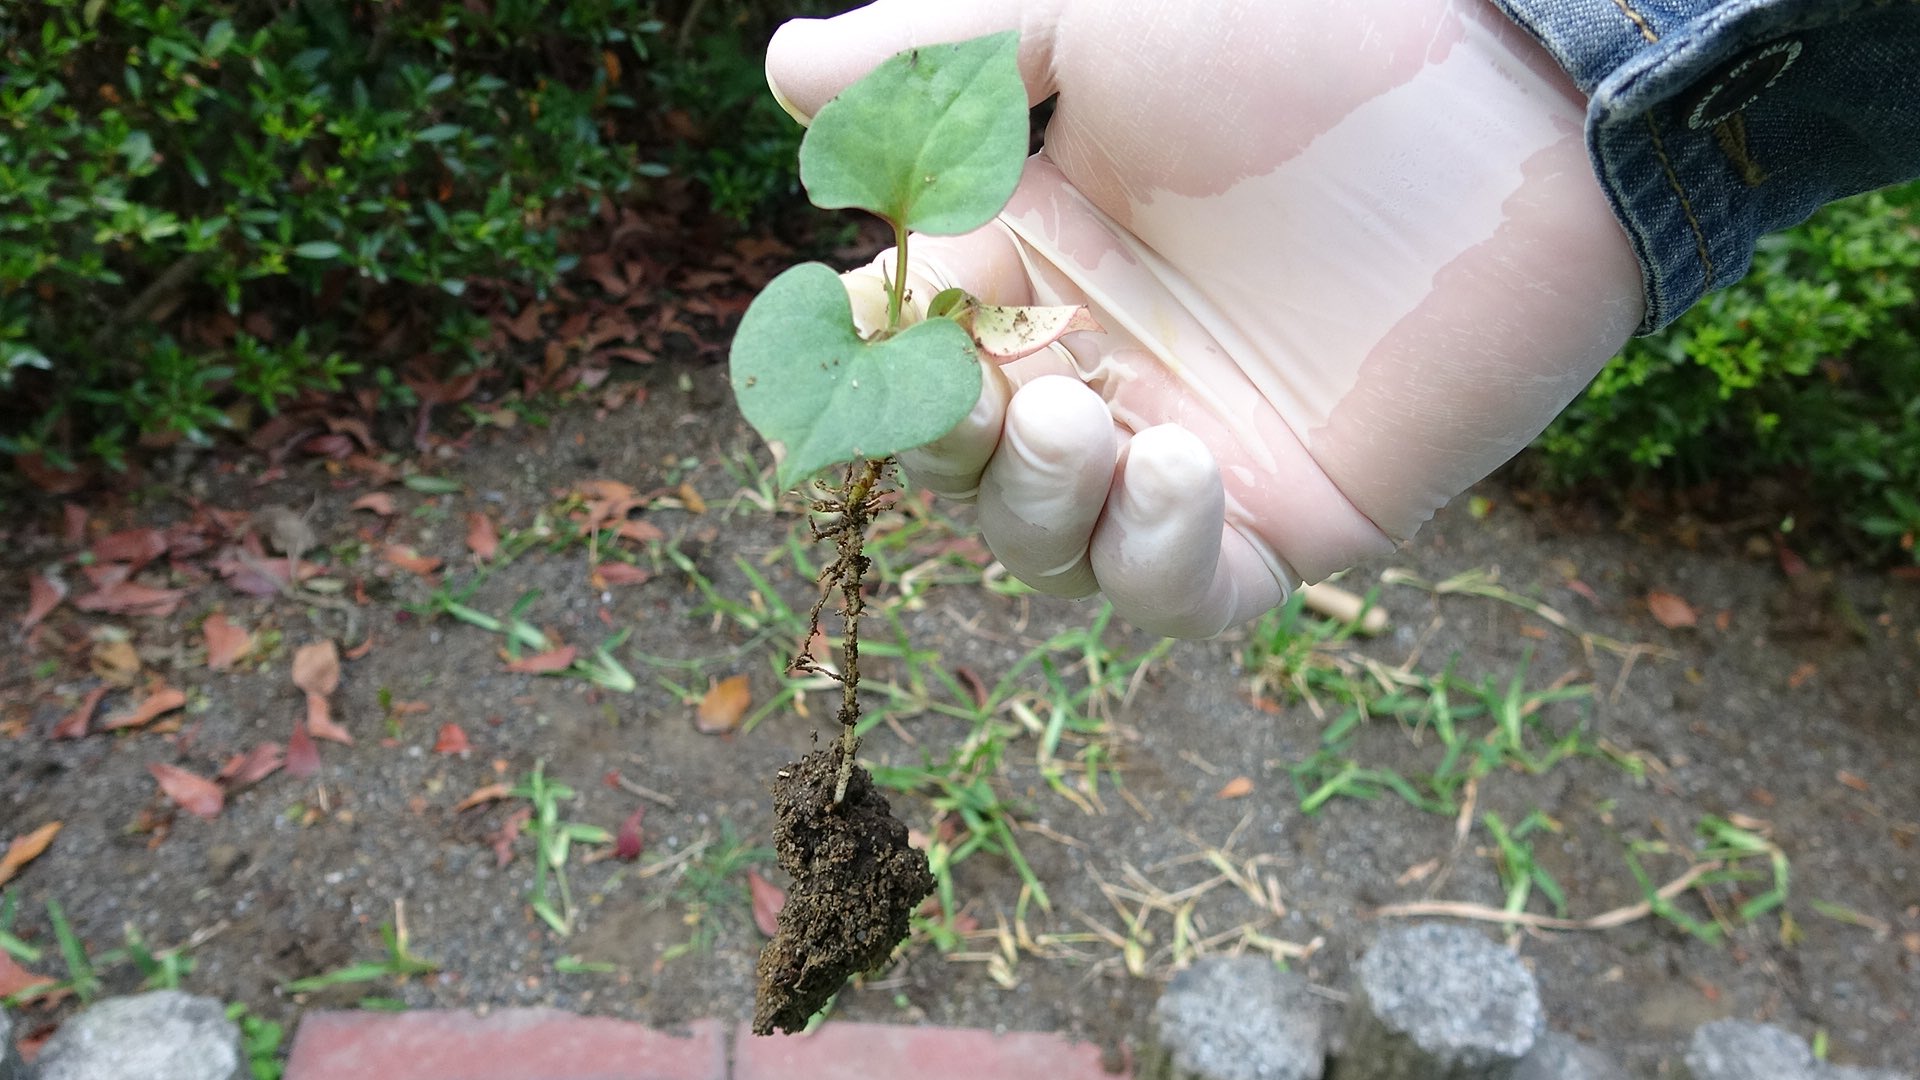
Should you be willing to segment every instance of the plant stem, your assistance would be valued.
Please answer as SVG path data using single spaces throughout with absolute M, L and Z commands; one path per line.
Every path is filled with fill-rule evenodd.
M 838 717 L 841 727 L 841 754 L 833 803 L 837 807 L 844 802 L 858 747 L 857 728 L 860 716 L 858 700 L 859 621 L 864 608 L 863 579 L 868 562 L 863 553 L 866 528 L 871 519 L 870 500 L 884 473 L 885 459 L 856 461 L 849 475 L 837 537 L 840 570 L 838 581 L 843 600 L 842 615 L 844 629 L 842 675 L 843 698 Z
M 896 261 L 889 298 L 889 311 L 888 332 L 897 331 L 901 325 L 906 287 L 906 275 L 909 241 L 908 231 L 903 224 L 895 223 Z

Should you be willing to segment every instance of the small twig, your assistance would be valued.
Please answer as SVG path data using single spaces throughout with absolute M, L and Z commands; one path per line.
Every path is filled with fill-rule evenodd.
M 614 776 L 616 784 L 624 790 L 639 797 L 659 804 L 668 809 L 676 809 L 676 802 L 672 797 L 637 783 L 616 772 Z

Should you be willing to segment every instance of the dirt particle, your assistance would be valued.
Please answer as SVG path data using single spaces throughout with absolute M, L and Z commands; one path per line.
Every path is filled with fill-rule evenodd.
M 844 805 L 831 807 L 838 765 L 838 750 L 820 750 L 780 770 L 771 786 L 776 819 L 774 841 L 779 864 L 793 879 L 778 920 L 778 934 L 764 947 L 759 960 L 754 1033 L 764 1035 L 801 1030 L 852 975 L 877 969 L 909 933 L 909 918 L 935 886 L 924 854 L 909 845 L 907 827 L 891 816 L 890 806 L 862 767 L 853 769 Z

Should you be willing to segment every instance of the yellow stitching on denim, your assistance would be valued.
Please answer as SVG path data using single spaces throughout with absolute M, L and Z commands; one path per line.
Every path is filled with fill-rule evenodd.
M 1734 166 L 1742 181 L 1749 187 L 1758 188 L 1769 176 L 1752 157 L 1748 143 L 1744 114 L 1737 113 L 1728 119 L 1716 124 L 1713 130 L 1718 145 Z
M 1687 221 L 1694 235 L 1698 255 L 1704 267 L 1706 287 L 1711 288 L 1714 280 L 1714 267 L 1703 229 L 1698 220 L 1678 176 L 1666 151 L 1653 116 L 1650 112 L 1646 117 L 1654 151 L 1661 164 L 1668 183 L 1678 197 Z
M 1627 0 L 1614 0 L 1617 7 L 1635 23 L 1644 39 L 1650 43 L 1657 43 L 1659 38 L 1646 18 L 1634 9 Z

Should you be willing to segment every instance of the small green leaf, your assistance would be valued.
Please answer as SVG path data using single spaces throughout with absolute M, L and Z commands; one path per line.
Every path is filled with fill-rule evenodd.
M 879 457 L 926 444 L 947 433 L 967 415 L 979 397 L 981 376 L 976 355 L 966 332 L 948 319 L 929 320 L 878 343 L 863 342 L 853 330 L 851 304 L 836 272 L 821 263 L 805 263 L 783 272 L 757 297 L 741 321 L 730 356 L 731 381 L 743 415 L 777 451 L 776 481 L 785 487 L 823 467 L 860 456 Z
M 437 124 L 420 131 L 415 137 L 417 141 L 428 143 L 436 143 L 450 140 L 459 136 L 463 130 L 459 125 L 449 124 Z
M 309 259 L 318 260 L 335 258 L 342 254 L 343 250 L 339 244 L 331 241 L 309 241 L 299 244 L 294 250 L 294 254 L 299 257 Z
M 957 44 L 922 47 L 893 57 L 819 109 L 800 149 L 800 173 L 812 202 L 825 209 L 855 208 L 869 210 L 909 229 L 936 235 L 959 235 L 985 225 L 1008 203 L 1021 176 L 1028 139 L 1028 101 L 1017 63 L 1019 33 L 1012 31 Z
M 453 494 L 464 490 L 463 485 L 457 481 L 439 477 L 424 475 L 412 475 L 403 479 L 402 484 L 411 490 L 427 494 Z

